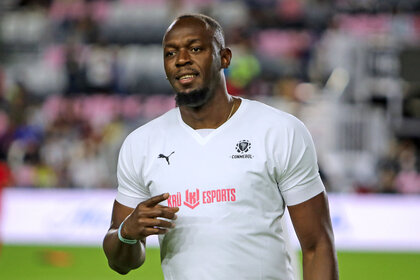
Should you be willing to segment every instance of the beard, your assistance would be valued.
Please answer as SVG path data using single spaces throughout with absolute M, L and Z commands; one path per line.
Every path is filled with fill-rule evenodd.
M 203 105 L 210 99 L 209 88 L 205 87 L 207 88 L 197 89 L 192 91 L 188 93 L 178 92 L 176 94 L 175 99 L 177 106 L 198 107 L 202 106 Z

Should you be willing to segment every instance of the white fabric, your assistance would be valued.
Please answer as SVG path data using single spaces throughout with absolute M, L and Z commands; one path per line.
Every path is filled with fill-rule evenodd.
M 198 129 L 195 131 L 199 133 L 201 137 L 205 137 L 207 136 L 215 130 L 216 129 Z
M 159 238 L 162 258 L 162 268 L 166 279 L 174 280 L 237 279 L 293 279 L 289 257 L 286 251 L 280 220 L 284 212 L 285 205 L 294 205 L 305 201 L 322 192 L 324 188 L 319 176 L 314 146 L 308 131 L 300 121 L 288 114 L 258 102 L 242 99 L 241 105 L 235 114 L 225 123 L 204 138 L 183 122 L 178 107 L 132 132 L 125 141 L 120 152 L 118 168 L 118 190 L 117 201 L 129 207 L 135 207 L 139 202 L 167 191 L 172 195 L 166 205 L 180 206 L 175 228 Z M 169 156 L 169 162 L 158 154 Z

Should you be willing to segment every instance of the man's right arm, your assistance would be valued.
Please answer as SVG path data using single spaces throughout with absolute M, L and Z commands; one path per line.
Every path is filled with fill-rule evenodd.
M 164 218 L 172 220 L 176 219 L 176 213 L 180 209 L 176 207 L 173 208 L 160 205 L 159 203 L 167 199 L 170 195 L 166 193 L 161 195 L 155 196 L 137 205 L 135 209 L 125 206 L 115 201 L 113 208 L 111 225 L 103 241 L 103 248 L 110 267 L 117 272 L 121 274 L 126 274 L 131 270 L 139 267 L 144 263 L 145 257 L 145 240 L 147 236 L 155 234 L 165 234 L 169 229 L 174 227 L 174 223 L 160 219 Z M 139 240 L 136 244 L 126 244 L 119 240 L 118 233 L 118 229 L 122 222 L 124 223 L 121 229 L 121 236 L 126 239 Z

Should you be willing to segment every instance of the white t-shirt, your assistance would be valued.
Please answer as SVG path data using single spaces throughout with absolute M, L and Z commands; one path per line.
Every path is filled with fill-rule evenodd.
M 295 117 L 256 101 L 243 99 L 239 109 L 228 121 L 204 137 L 183 122 L 179 108 L 175 108 L 158 118 L 137 129 L 127 137 L 120 151 L 118 167 L 118 187 L 117 202 L 134 208 L 138 203 L 158 194 L 169 192 L 172 196 L 163 204 L 180 207 L 175 228 L 159 237 L 163 272 L 167 280 L 278 279 L 284 280 L 293 278 L 289 255 L 286 251 L 280 221 L 286 205 L 294 205 L 305 201 L 325 190 L 319 176 L 316 156 L 312 139 L 304 125 Z

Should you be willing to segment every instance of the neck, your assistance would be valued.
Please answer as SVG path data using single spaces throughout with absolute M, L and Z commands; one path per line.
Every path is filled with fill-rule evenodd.
M 213 129 L 217 128 L 227 121 L 229 115 L 233 114 L 237 109 L 238 105 L 236 104 L 239 100 L 235 102 L 234 98 L 228 94 L 225 87 L 218 90 L 216 90 L 212 96 L 203 106 L 197 107 L 180 106 L 181 117 L 185 123 L 194 129 Z

